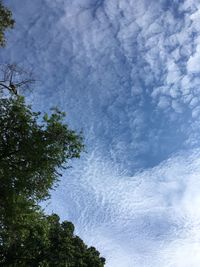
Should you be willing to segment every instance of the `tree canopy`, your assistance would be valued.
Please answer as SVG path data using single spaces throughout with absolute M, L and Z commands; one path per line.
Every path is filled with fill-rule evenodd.
M 62 123 L 65 114 L 55 108 L 49 117 L 46 113 L 43 117 L 39 112 L 33 112 L 30 106 L 25 106 L 24 98 L 19 96 L 15 98 L 4 98 L 0 99 L 0 127 L 1 131 L 0 140 L 0 181 L 2 190 L 10 191 L 10 194 L 22 194 L 32 199 L 41 200 L 48 196 L 49 189 L 51 189 L 53 185 L 59 178 L 59 169 L 68 167 L 68 160 L 74 158 L 78 158 L 83 147 L 81 135 L 76 134 L 74 131 L 69 129 L 67 125 Z M 0 196 L 4 196 L 3 191 Z
M 55 266 L 62 267 L 66 266 L 77 267 L 104 267 L 105 260 L 94 247 L 88 248 L 80 238 L 74 235 L 74 225 L 66 221 L 60 223 L 58 215 L 45 215 L 37 203 L 49 196 L 49 191 L 58 181 L 60 177 L 60 171 L 69 166 L 69 160 L 79 157 L 84 146 L 82 135 L 77 133 L 69 128 L 63 121 L 65 115 L 57 109 L 53 109 L 50 115 L 44 114 L 43 116 L 38 112 L 34 112 L 31 107 L 26 105 L 24 97 L 18 96 L 0 98 L 0 206 L 0 263 L 4 266 L 38 266 L 51 267 Z
M 14 21 L 12 17 L 12 13 L 8 8 L 4 6 L 1 0 L 0 1 L 0 46 L 5 46 L 6 41 L 5 38 L 5 30 L 11 28 L 13 28 L 14 24 Z
M 43 117 L 37 112 L 33 112 L 30 106 L 26 105 L 23 97 L 17 96 L 18 97 L 2 98 L 0 100 L 0 160 L 0 208 L 5 220 L 15 215 L 16 205 L 19 209 L 22 199 L 37 201 L 43 200 L 49 196 L 49 191 L 60 178 L 60 169 L 68 167 L 68 160 L 79 157 L 83 147 L 82 140 L 82 136 L 69 129 L 67 125 L 62 123 L 65 114 L 56 109 L 53 112 L 49 117 L 46 113 Z
M 63 267 L 67 266 L 70 267 L 104 267 L 105 259 L 101 257 L 98 251 L 93 247 L 88 248 L 80 238 L 74 234 L 74 226 L 71 222 L 65 221 L 61 223 L 59 221 L 59 216 L 55 214 L 49 216 L 45 216 L 40 212 L 35 212 L 33 213 L 29 213 L 25 219 L 23 225 L 20 223 L 15 223 L 15 231 L 12 229 L 12 238 L 8 230 L 2 232 L 2 243 L 0 243 L 0 262 L 7 266 L 34 267 L 56 267 L 54 266 Z

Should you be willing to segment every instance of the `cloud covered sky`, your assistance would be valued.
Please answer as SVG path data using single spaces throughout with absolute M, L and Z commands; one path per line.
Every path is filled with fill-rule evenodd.
M 200 7 L 200 0 L 72 0 L 8 0 L 6 2 L 13 12 L 16 22 L 15 30 L 8 34 L 8 47 L 0 52 L 1 62 L 15 62 L 33 69 L 39 81 L 30 98 L 34 108 L 45 110 L 56 105 L 67 112 L 68 123 L 77 130 L 83 129 L 88 152 L 79 162 L 75 162 L 72 170 L 67 173 L 59 188 L 53 194 L 52 204 L 46 209 L 58 212 L 63 219 L 71 219 L 75 224 L 78 232 L 88 243 L 96 246 L 107 259 L 107 267 L 161 267 L 200 267 L 200 261 L 200 193 L 200 137 Z

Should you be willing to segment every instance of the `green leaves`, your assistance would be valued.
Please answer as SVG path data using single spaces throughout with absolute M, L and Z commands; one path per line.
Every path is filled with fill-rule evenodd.
M 56 183 L 59 179 L 59 169 L 69 166 L 69 160 L 79 157 L 81 152 L 84 148 L 82 135 L 77 133 L 69 128 L 64 122 L 65 114 L 57 109 L 53 109 L 51 115 L 44 114 L 43 118 L 39 112 L 33 112 L 30 106 L 26 106 L 24 98 L 20 96 L 8 98 L 1 98 L 0 101 L 0 204 L 0 263 L 4 266 L 36 266 L 51 267 L 55 266 L 62 267 L 68 266 L 75 267 L 103 267 L 105 259 L 101 258 L 99 252 L 94 248 L 88 248 L 80 238 L 74 235 L 74 225 L 70 222 L 65 221 L 61 224 L 58 215 L 54 214 L 50 216 L 44 215 L 37 203 L 49 196 L 49 191 Z
M 55 109 L 49 118 L 46 114 L 42 120 L 40 113 L 33 112 L 30 107 L 26 106 L 23 97 L 18 97 L 16 98 L 8 98 L 0 99 L 0 111 L 1 115 L 0 120 L 0 169 L 3 175 L 0 175 L 0 182 L 7 181 L 6 184 L 7 189 L 13 190 L 16 194 L 22 193 L 36 200 L 41 200 L 48 196 L 48 192 L 59 179 L 58 170 L 63 167 L 67 167 L 70 159 L 79 157 L 80 153 L 83 148 L 82 140 L 82 136 L 69 129 L 67 125 L 63 124 L 64 114 Z
M 4 33 L 6 29 L 13 28 L 14 24 L 14 20 L 12 19 L 12 15 L 11 11 L 2 4 L 2 1 L 0 1 L 0 46 L 5 46 L 6 40 L 5 42 L 5 37 Z
M 46 266 L 51 267 L 55 266 L 62 267 L 68 266 L 75 267 L 103 267 L 104 265 L 105 259 L 100 257 L 98 251 L 93 247 L 88 248 L 80 238 L 75 235 L 72 230 L 74 227 L 72 223 L 65 221 L 62 223 L 59 222 L 59 217 L 55 214 L 49 216 L 45 216 L 39 211 L 30 213 L 27 217 L 25 215 L 23 224 L 17 223 L 11 227 L 11 225 L 7 230 L 3 229 L 0 233 L 2 240 L 0 243 L 0 263 L 2 263 L 6 266 Z

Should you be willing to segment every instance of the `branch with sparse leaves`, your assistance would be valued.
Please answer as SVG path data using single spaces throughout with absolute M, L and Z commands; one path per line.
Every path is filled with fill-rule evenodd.
M 23 68 L 16 64 L 4 64 L 0 66 L 0 93 L 4 93 L 5 89 L 8 92 L 12 95 L 18 95 L 28 90 L 30 91 L 31 89 L 32 84 L 36 82 L 37 81 L 33 78 L 33 74 L 31 71 L 27 71 L 23 69 Z

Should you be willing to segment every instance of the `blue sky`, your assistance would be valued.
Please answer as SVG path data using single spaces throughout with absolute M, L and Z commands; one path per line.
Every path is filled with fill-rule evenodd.
M 72 220 L 76 226 L 77 232 L 89 244 L 95 245 L 107 259 L 107 267 L 200 267 L 200 137 L 200 0 L 73 0 L 14 0 L 5 1 L 13 12 L 16 23 L 15 30 L 7 34 L 8 40 L 7 48 L 0 52 L 1 62 L 16 62 L 28 68 L 33 68 L 38 81 L 29 99 L 35 108 L 46 111 L 52 106 L 58 106 L 67 113 L 67 121 L 75 130 L 83 130 L 88 151 L 80 160 L 73 163 L 73 168 L 65 174 L 58 189 L 53 193 L 52 200 L 47 209 L 59 213 L 62 218 Z

